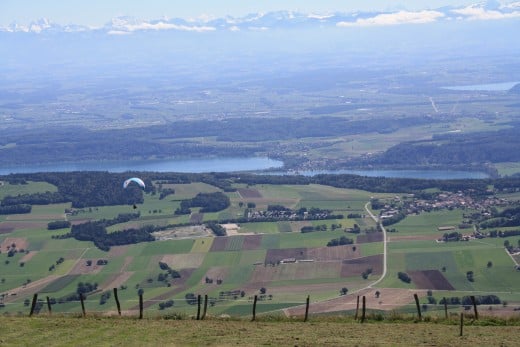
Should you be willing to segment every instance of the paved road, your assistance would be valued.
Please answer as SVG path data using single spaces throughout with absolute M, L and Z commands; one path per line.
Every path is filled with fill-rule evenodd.
M 370 284 L 367 288 L 370 288 L 376 285 L 382 281 L 385 277 L 387 272 L 387 239 L 386 230 L 383 226 L 379 220 L 379 218 L 372 213 L 369 208 L 370 201 L 365 204 L 365 209 L 370 216 L 380 227 L 383 233 L 384 254 L 383 261 L 383 272 L 380 278 L 374 282 Z

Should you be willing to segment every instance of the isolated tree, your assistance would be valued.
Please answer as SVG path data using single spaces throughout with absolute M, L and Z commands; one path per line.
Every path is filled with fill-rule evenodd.
M 406 283 L 410 283 L 411 281 L 411 279 L 407 273 L 403 272 L 398 272 L 398 278 L 402 281 Z
M 487 264 L 487 268 L 491 268 L 493 265 L 492 261 L 488 261 Z
M 266 293 L 266 289 L 267 288 L 264 287 L 260 288 L 260 294 L 262 294 L 262 295 Z
M 340 294 L 342 295 L 346 295 L 348 292 L 348 288 L 344 287 L 342 289 L 341 287 Z
M 378 298 L 379 298 L 381 293 L 379 292 L 381 291 L 376 291 L 375 293 L 375 297 Z

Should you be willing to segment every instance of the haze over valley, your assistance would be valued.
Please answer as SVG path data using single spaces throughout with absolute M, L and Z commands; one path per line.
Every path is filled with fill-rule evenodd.
M 490 2 L 478 5 L 408 11 L 366 12 L 318 14 L 285 11 L 201 20 L 170 19 L 142 20 L 122 16 L 101 27 L 62 25 L 44 19 L 26 25 L 12 24 L 0 29 L 1 80 L 0 85 L 0 157 L 4 166 L 33 163 L 88 161 L 93 159 L 116 160 L 215 156 L 219 157 L 258 156 L 282 160 L 288 169 L 338 169 L 380 166 L 407 168 L 432 165 L 437 167 L 468 168 L 494 173 L 496 159 L 484 154 L 467 153 L 473 134 L 491 131 L 517 131 L 518 94 L 513 87 L 520 79 L 518 56 L 520 44 L 516 36 L 519 12 L 516 3 L 502 4 Z M 493 90 L 454 90 L 447 87 L 500 83 L 509 82 L 509 88 Z M 417 141 L 431 141 L 439 150 L 439 159 L 426 159 Z M 416 159 L 398 158 L 387 151 L 400 144 L 415 151 Z M 457 153 L 449 154 L 435 140 L 438 135 L 456 142 Z M 499 162 L 513 162 L 519 160 L 507 150 Z

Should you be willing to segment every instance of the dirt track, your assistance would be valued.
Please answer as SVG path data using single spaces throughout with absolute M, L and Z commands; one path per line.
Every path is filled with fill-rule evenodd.
M 4 293 L 9 293 L 4 298 L 3 302 L 7 303 L 15 301 L 22 296 L 29 296 L 37 293 L 46 286 L 53 281 L 59 278 L 64 277 L 62 276 L 55 275 L 51 275 L 46 277 L 32 282 L 26 285 L 19 287 L 11 289 Z
M 357 301 L 357 296 L 366 296 L 366 304 L 368 309 L 374 309 L 390 311 L 414 302 L 413 294 L 418 294 L 419 298 L 426 296 L 426 291 L 422 290 L 414 290 L 390 288 L 384 288 L 380 289 L 372 288 L 359 291 L 353 295 L 341 296 L 337 298 L 325 301 L 310 304 L 309 309 L 309 313 L 327 313 L 341 311 L 352 310 L 356 309 Z M 283 310 L 286 316 L 297 316 L 305 314 L 305 305 Z M 380 292 L 379 298 L 376 298 L 376 291 Z

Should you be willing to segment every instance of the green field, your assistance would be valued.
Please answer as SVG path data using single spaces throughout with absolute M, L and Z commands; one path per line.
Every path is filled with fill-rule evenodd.
M 0 255 L 0 293 L 4 294 L 5 305 L 0 308 L 0 313 L 11 314 L 26 312 L 33 292 L 62 302 L 53 305 L 56 312 L 81 312 L 77 301 L 62 301 L 85 283 L 96 284 L 98 289 L 87 296 L 86 307 L 91 312 L 115 311 L 115 302 L 112 296 L 102 302 L 102 296 L 117 286 L 123 310 L 135 310 L 138 304 L 138 292 L 143 291 L 148 314 L 152 316 L 173 313 L 189 314 L 194 308 L 185 301 L 186 294 L 207 294 L 211 299 L 211 314 L 248 315 L 253 295 L 262 295 L 261 288 L 267 289 L 258 312 L 273 312 L 302 303 L 310 293 L 315 301 L 337 299 L 341 287 L 347 287 L 352 294 L 376 280 L 378 276 L 370 275 L 367 279 L 351 274 L 331 248 L 325 247 L 329 241 L 345 236 L 356 240 L 357 235 L 345 233 L 344 229 L 358 224 L 362 228 L 375 228 L 375 222 L 370 217 L 346 218 L 349 213 L 365 215 L 364 205 L 373 197 L 392 200 L 396 194 L 376 194 L 358 190 L 333 188 L 321 185 L 254 185 L 262 197 L 242 199 L 236 192 L 227 193 L 232 205 L 224 211 L 204 214 L 203 220 L 243 216 L 247 203 L 254 202 L 258 211 L 270 205 L 281 205 L 296 209 L 301 207 L 326 209 L 344 215 L 344 219 L 305 221 L 284 221 L 240 223 L 237 236 L 219 238 L 202 234 L 191 237 L 113 247 L 109 252 L 101 251 L 91 242 L 52 238 L 67 233 L 69 229 L 47 230 L 47 222 L 66 218 L 76 221 L 115 218 L 118 214 L 133 212 L 132 206 L 124 205 L 82 208 L 76 215 L 65 217 L 64 210 L 70 208 L 70 203 L 35 206 L 30 214 L 1 217 L 0 226 L 9 225 L 11 232 L 0 234 L 0 240 L 7 248 L 12 242 L 27 248 L 9 257 L 5 248 Z M 391 227 L 399 231 L 389 234 L 387 275 L 377 287 L 390 288 L 417 289 L 416 285 L 403 283 L 395 275 L 400 271 L 440 270 L 458 293 L 497 293 L 512 305 L 520 304 L 520 277 L 514 269 L 512 260 L 503 249 L 503 239 L 487 239 L 458 242 L 438 243 L 433 239 L 443 235 L 437 228 L 449 225 L 458 225 L 468 210 L 436 211 L 410 216 Z M 199 192 L 214 192 L 220 189 L 204 183 L 165 185 L 176 191 L 161 201 L 158 195 L 145 194 L 144 203 L 137 206 L 141 215 L 137 220 L 109 226 L 110 232 L 151 224 L 162 226 L 188 222 L 189 216 L 174 216 L 173 211 L 183 198 L 192 198 Z M 303 250 L 320 254 L 323 260 L 274 265 L 265 269 L 268 256 L 278 255 L 279 259 L 303 255 Z M 353 244 L 360 258 L 383 254 L 383 241 Z M 166 272 L 158 265 L 162 261 L 181 274 L 181 278 L 162 280 Z M 50 187 L 30 181 L 21 191 L 34 192 Z M 299 232 L 302 226 L 325 227 L 326 231 Z M 174 299 L 173 307 L 160 311 L 158 304 Z M 237 290 L 245 295 L 227 297 L 221 293 Z M 467 271 L 474 271 L 474 282 L 469 282 L 466 277 Z M 96 265 L 101 258 L 107 261 L 107 265 Z M 518 238 L 510 237 L 510 242 L 516 244 Z M 436 295 L 448 295 L 437 290 Z
M 497 168 L 499 175 L 504 176 L 511 176 L 511 175 L 520 173 L 520 163 L 514 162 L 507 162 L 505 163 L 496 163 L 495 166 Z
M 16 184 L 16 185 L 6 182 L 0 185 L 0 200 L 7 196 L 15 196 L 19 194 L 21 195 L 26 194 L 38 193 L 51 192 L 57 192 L 57 187 L 53 185 L 46 182 L 27 182 L 27 184 Z
M 398 236 L 405 235 L 434 235 L 437 237 L 441 238 L 446 231 L 442 231 L 438 230 L 439 227 L 450 226 L 455 227 L 455 231 L 464 232 L 457 228 L 462 219 L 462 214 L 469 212 L 460 210 L 444 210 L 442 211 L 434 211 L 427 213 L 423 213 L 419 215 L 410 215 L 402 221 L 391 226 L 398 230 Z

